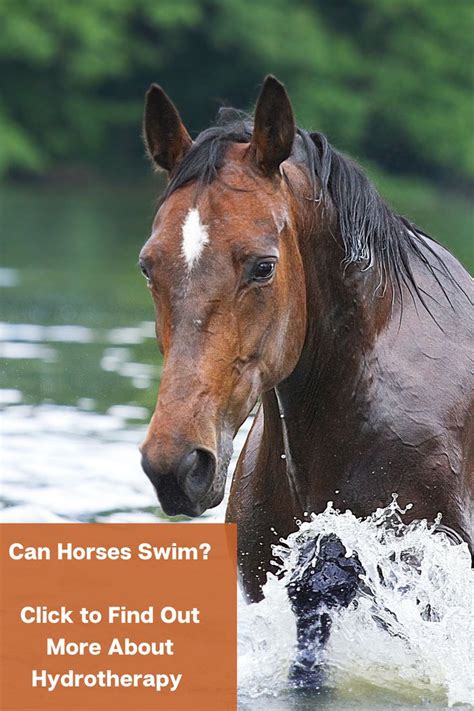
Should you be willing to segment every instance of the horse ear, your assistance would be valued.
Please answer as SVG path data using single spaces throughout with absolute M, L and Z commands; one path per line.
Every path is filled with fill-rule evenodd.
M 152 84 L 146 94 L 144 116 L 144 140 L 147 151 L 150 157 L 156 165 L 168 171 L 172 171 L 175 166 L 183 157 L 192 144 L 192 141 L 180 118 L 178 111 L 168 96 L 160 86 Z
M 260 169 L 269 176 L 277 172 L 280 164 L 288 158 L 291 152 L 296 130 L 294 115 L 289 97 L 283 84 L 272 75 L 268 75 L 265 79 L 262 89 L 256 104 L 253 133 L 251 143 L 254 159 Z

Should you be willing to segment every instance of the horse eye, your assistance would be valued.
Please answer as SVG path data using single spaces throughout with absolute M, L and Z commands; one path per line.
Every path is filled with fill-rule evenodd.
M 139 264 L 140 268 L 142 274 L 148 282 L 150 279 L 150 277 L 148 271 L 144 265 L 143 264 Z
M 253 269 L 251 276 L 253 281 L 262 282 L 268 281 L 273 275 L 275 271 L 276 262 L 272 260 L 266 259 L 258 262 Z

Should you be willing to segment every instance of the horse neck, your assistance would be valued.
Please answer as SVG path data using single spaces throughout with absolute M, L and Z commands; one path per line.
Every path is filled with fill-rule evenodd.
M 280 432 L 287 450 L 285 454 L 287 473 L 297 508 L 311 508 L 316 471 L 326 477 L 328 487 L 334 488 L 335 477 L 344 470 L 343 457 L 349 428 L 354 432 L 360 423 L 360 408 L 365 398 L 370 379 L 368 356 L 373 350 L 378 334 L 390 318 L 391 310 L 390 290 L 383 296 L 374 296 L 379 281 L 375 269 L 363 272 L 359 266 L 351 266 L 345 273 L 341 263 L 343 253 L 336 233 L 329 230 L 304 241 L 301 250 L 306 269 L 307 313 L 307 331 L 305 343 L 298 363 L 291 375 L 276 388 L 276 404 L 264 406 L 266 418 L 279 419 L 280 423 L 268 428 L 268 432 Z M 317 484 L 324 497 L 324 483 L 319 480 Z

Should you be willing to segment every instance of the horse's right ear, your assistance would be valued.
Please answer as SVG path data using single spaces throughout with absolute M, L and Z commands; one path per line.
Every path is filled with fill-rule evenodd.
M 172 171 L 176 165 L 184 156 L 192 144 L 192 141 L 180 118 L 178 111 L 168 96 L 160 86 L 152 84 L 146 94 L 144 116 L 144 140 L 147 151 L 153 162 L 159 167 L 167 171 Z

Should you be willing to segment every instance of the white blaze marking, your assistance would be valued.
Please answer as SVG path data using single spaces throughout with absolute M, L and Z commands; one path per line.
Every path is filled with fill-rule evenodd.
M 188 213 L 182 227 L 182 233 L 183 237 L 182 246 L 182 253 L 186 261 L 189 272 L 199 259 L 205 245 L 209 243 L 209 237 L 207 227 L 201 221 L 199 212 L 197 208 L 191 208 Z
M 281 233 L 288 222 L 289 216 L 287 210 L 283 210 L 279 213 L 273 213 L 273 216 L 277 229 L 279 235 Z

